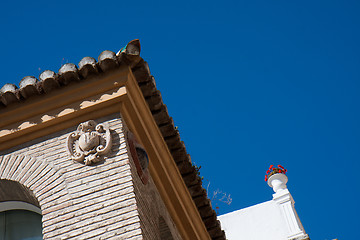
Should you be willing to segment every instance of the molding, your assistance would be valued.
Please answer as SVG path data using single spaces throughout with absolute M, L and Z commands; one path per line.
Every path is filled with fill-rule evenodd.
M 150 174 L 167 208 L 183 239 L 211 239 L 199 213 L 184 182 L 175 162 L 162 136 L 160 131 L 155 122 L 144 98 L 134 76 L 131 74 L 129 79 L 126 83 L 126 87 L 128 91 L 128 97 L 121 106 L 121 112 L 128 127 L 130 129 L 145 148 L 150 158 L 149 168 Z
M 295 209 L 294 204 L 295 203 L 288 189 L 284 189 L 273 194 L 273 200 L 279 207 L 283 217 L 286 223 L 286 225 L 288 233 L 287 239 L 290 240 L 304 239 L 308 238 L 308 235 L 306 234 L 301 222 Z
M 2 212 L 10 210 L 25 210 L 34 212 L 38 214 L 42 215 L 42 213 L 40 208 L 36 206 L 25 202 L 17 201 L 8 201 L 4 202 L 0 202 L 0 212 Z
M 155 184 L 175 224 L 183 239 L 210 239 L 210 236 L 197 209 L 167 146 L 156 124 L 138 85 L 129 67 L 122 66 L 116 71 L 66 86 L 47 95 L 35 97 L 24 102 L 6 108 L 0 112 L 0 119 L 6 119 L 0 123 L 0 151 L 8 149 L 43 136 L 76 126 L 82 122 L 106 116 L 113 113 L 120 112 L 129 129 L 133 132 L 145 149 L 150 159 L 149 170 Z
M 23 103 L 18 107 L 14 106 L 0 113 L 0 119 L 6 119 L 6 121 L 0 123 L 0 151 L 10 148 L 39 137 L 43 136 L 77 125 L 82 122 L 108 115 L 112 113 L 119 112 L 121 99 L 127 94 L 124 84 L 130 72 L 128 68 L 122 68 L 121 71 L 117 71 L 112 75 L 103 78 L 98 80 L 94 79 L 89 80 L 89 88 L 86 88 L 86 81 L 82 82 L 77 85 L 68 86 L 55 92 L 51 96 L 45 95 L 42 99 L 36 98 L 28 103 Z
M 11 125 L 11 123 L 19 123 L 31 119 L 35 116 L 42 115 L 46 113 L 52 113 L 53 110 L 81 101 L 88 99 L 90 101 L 94 101 L 94 97 L 97 95 L 105 95 L 105 93 L 111 94 L 115 89 L 118 90 L 120 86 L 124 86 L 128 76 L 127 76 L 131 70 L 127 67 L 120 67 L 117 71 L 113 71 L 112 74 L 104 74 L 100 77 L 94 77 L 75 83 L 70 84 L 45 95 L 35 96 L 22 102 L 14 104 L 0 110 L 0 115 L 2 120 L 0 123 L 0 130 L 4 130 L 6 126 Z

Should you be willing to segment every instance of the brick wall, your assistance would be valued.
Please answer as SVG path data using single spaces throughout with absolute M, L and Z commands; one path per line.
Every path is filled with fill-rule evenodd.
M 108 158 L 102 163 L 96 166 L 86 166 L 71 160 L 66 150 L 66 139 L 69 133 L 75 130 L 76 126 L 72 128 L 36 140 L 2 154 L 0 158 L 0 178 L 17 181 L 32 190 L 39 202 L 43 215 L 43 227 L 44 239 L 65 239 L 69 238 L 84 239 L 118 239 L 141 238 L 140 220 L 136 204 L 134 189 L 124 136 L 122 130 L 122 120 L 117 114 L 106 118 L 96 119 L 98 123 L 107 122 L 112 130 L 113 142 L 112 150 Z
M 143 233 L 143 239 L 148 240 L 153 240 L 157 239 L 162 240 L 180 240 L 181 238 L 161 198 L 150 175 L 148 183 L 144 185 L 141 180 L 136 171 L 133 161 L 131 161 L 131 166 L 134 183 L 135 195 L 138 205 L 138 209 L 139 215 L 141 222 L 141 229 Z
M 27 187 L 32 191 L 39 202 L 43 216 L 43 231 L 44 239 L 66 239 L 70 238 L 81 239 L 159 239 L 167 234 L 168 238 L 172 235 L 173 239 L 181 239 L 161 199 L 151 178 L 145 186 L 137 175 L 133 162 L 129 160 L 128 152 L 123 130 L 123 122 L 117 113 L 106 118 L 96 119 L 97 123 L 107 123 L 112 131 L 113 143 L 112 150 L 104 162 L 94 166 L 86 166 L 71 160 L 66 150 L 66 138 L 77 126 L 33 141 L 13 149 L 0 153 L 0 178 L 16 181 Z

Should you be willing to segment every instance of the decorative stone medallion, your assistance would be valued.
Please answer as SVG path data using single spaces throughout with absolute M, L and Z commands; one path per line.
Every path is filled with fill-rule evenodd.
M 133 160 L 138 174 L 142 182 L 145 184 L 148 182 L 149 176 L 148 172 L 149 158 L 146 151 L 143 146 L 139 143 L 134 135 L 134 134 L 129 131 L 127 131 L 126 135 L 126 139 L 128 144 L 130 155 Z
M 76 131 L 75 131 L 70 134 L 67 139 L 67 149 L 72 159 L 76 161 L 81 163 L 85 163 L 85 165 L 91 165 L 100 162 L 106 154 L 110 151 L 112 143 L 111 134 L 109 128 L 103 124 L 97 124 L 94 120 L 90 120 L 79 124 Z

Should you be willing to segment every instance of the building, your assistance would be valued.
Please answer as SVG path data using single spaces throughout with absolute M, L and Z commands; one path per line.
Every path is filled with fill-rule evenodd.
M 306 233 L 299 218 L 294 206 L 294 201 L 286 185 L 288 179 L 285 174 L 286 170 L 283 172 L 281 171 L 269 176 L 269 179 L 266 178 L 268 185 L 273 188 L 274 192 L 272 200 L 229 213 L 219 216 L 222 226 L 226 233 L 229 240 L 243 239 L 250 240 L 261 240 L 265 239 L 270 240 L 309 240 L 309 237 Z M 276 171 L 281 169 L 276 168 Z
M 105 51 L 100 54 L 97 61 L 90 57 L 83 58 L 78 65 L 64 64 L 57 73 L 48 70 L 41 73 L 39 80 L 34 77 L 24 77 L 17 88 L 14 84 L 5 84 L 0 91 L 0 239 L 20 239 L 26 237 L 36 239 L 225 239 L 224 233 L 204 189 L 196 168 L 192 163 L 184 145 L 163 102 L 147 64 L 140 56 L 140 44 L 138 40 L 133 40 L 117 53 Z

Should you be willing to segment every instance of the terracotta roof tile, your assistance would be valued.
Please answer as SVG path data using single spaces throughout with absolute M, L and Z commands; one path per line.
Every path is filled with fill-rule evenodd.
M 45 70 L 45 71 L 41 73 L 39 77 L 40 81 L 40 85 L 42 89 L 45 93 L 48 93 L 55 89 L 60 87 L 60 85 L 56 78 L 58 78 L 56 73 L 50 70 Z
M 84 57 L 79 63 L 79 73 L 82 78 L 86 78 L 90 76 L 95 75 L 99 73 L 96 63 L 96 61 L 94 58 L 90 57 Z
M 71 82 L 76 81 L 80 81 L 80 77 L 78 71 L 78 69 L 76 65 L 72 63 L 66 63 L 60 68 L 58 74 L 59 76 L 58 81 L 60 84 L 61 85 L 67 85 Z
M 6 84 L 0 89 L 1 96 L 0 94 L 1 100 L 1 102 L 6 106 L 15 102 L 18 102 L 20 99 L 20 97 L 17 86 L 13 84 L 8 84 L 10 83 Z
M 37 95 L 41 93 L 37 87 L 38 80 L 35 77 L 31 76 L 27 76 L 22 79 L 19 85 L 20 87 L 20 93 L 22 97 L 26 99 L 27 98 L 31 97 L 33 95 Z

